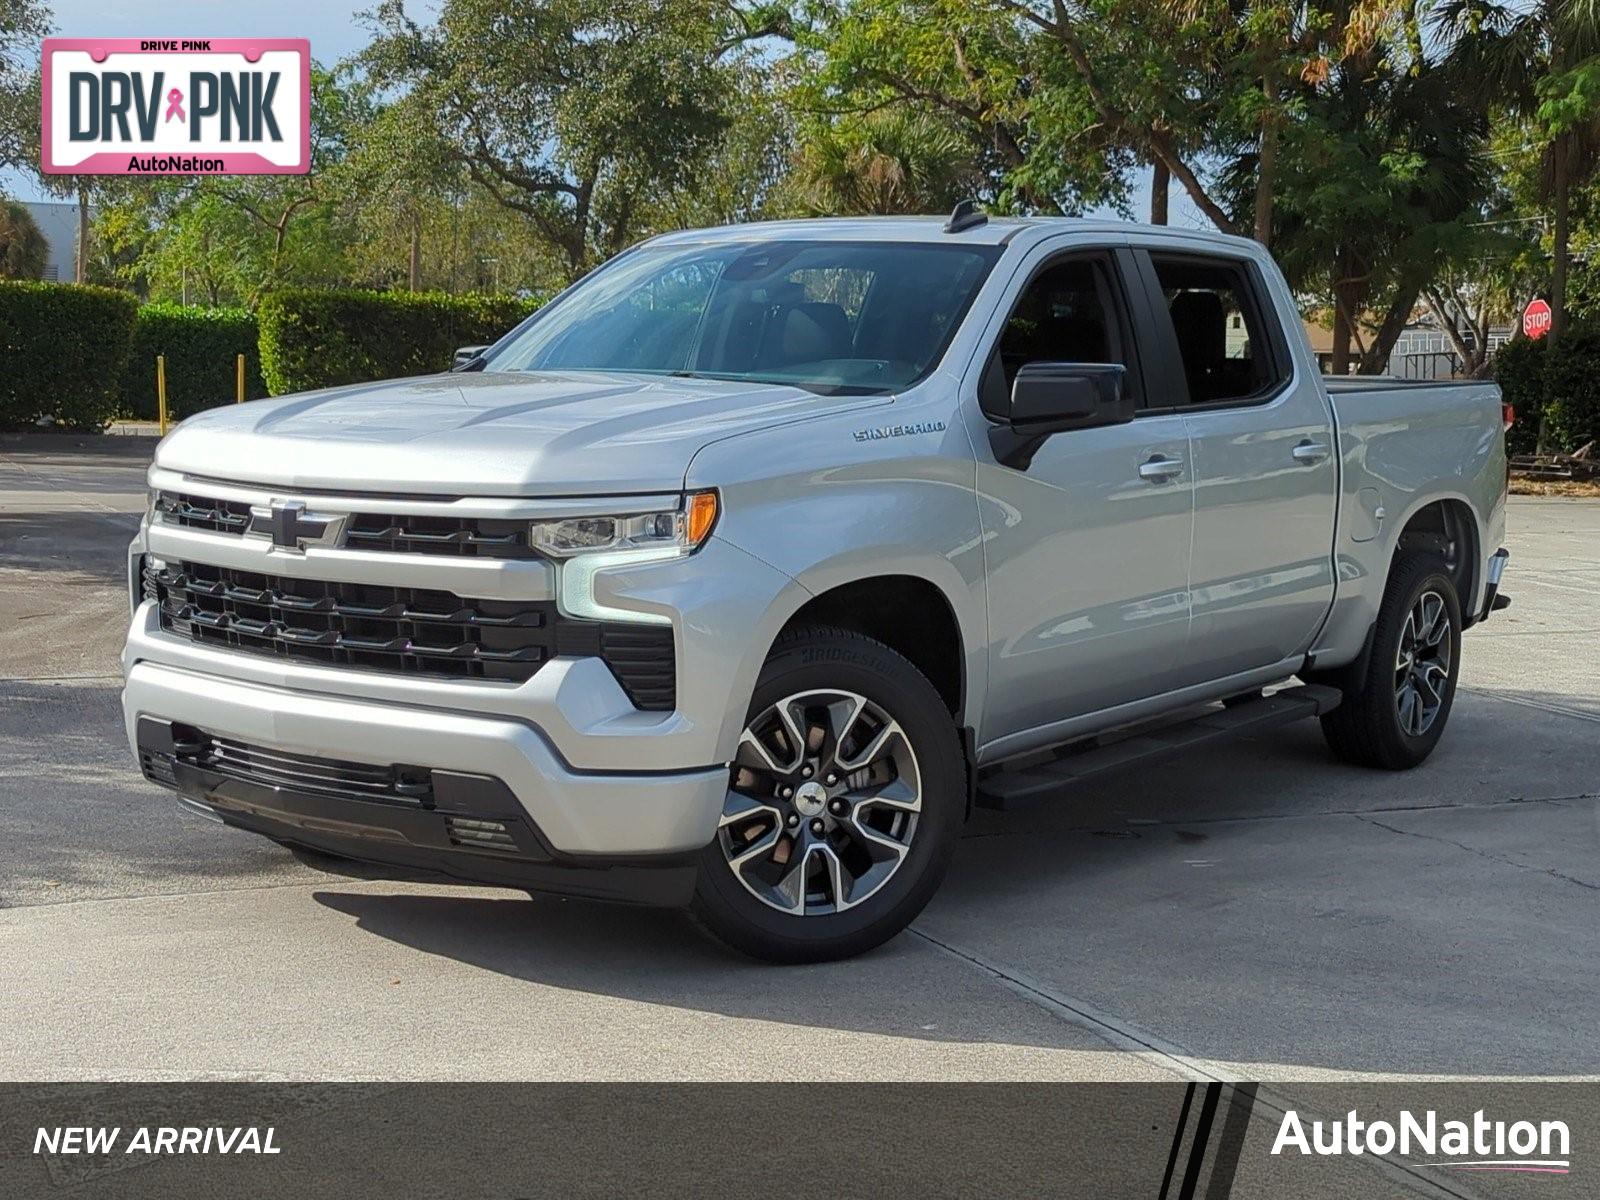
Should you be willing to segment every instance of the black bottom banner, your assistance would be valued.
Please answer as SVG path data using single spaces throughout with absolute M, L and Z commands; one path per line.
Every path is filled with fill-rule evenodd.
M 1585 1084 L 1198 1084 L 386 1084 L 378 1083 L 0 1084 L 0 1197 L 450 1197 L 454 1200 L 675 1195 L 792 1197 L 805 1195 L 1149 1197 L 1153 1200 L 1224 1200 L 1228 1197 L 1589 1196 L 1600 1194 L 1600 1086 Z

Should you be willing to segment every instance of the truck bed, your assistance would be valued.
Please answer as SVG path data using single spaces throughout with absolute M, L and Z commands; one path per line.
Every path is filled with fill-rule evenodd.
M 1493 386 L 1489 381 L 1468 379 L 1434 380 L 1412 380 L 1383 375 L 1369 376 L 1344 376 L 1328 375 L 1323 377 L 1325 386 L 1330 395 L 1358 394 L 1376 391 L 1413 391 L 1429 389 L 1458 389 Z

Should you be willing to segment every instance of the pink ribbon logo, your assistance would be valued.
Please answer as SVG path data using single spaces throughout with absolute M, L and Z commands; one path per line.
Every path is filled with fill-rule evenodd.
M 175 117 L 181 121 L 187 120 L 182 106 L 183 94 L 181 90 L 175 87 L 168 94 L 169 105 L 163 122 L 169 122 Z

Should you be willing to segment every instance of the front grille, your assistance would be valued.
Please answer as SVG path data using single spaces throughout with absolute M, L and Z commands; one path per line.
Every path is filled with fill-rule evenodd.
M 504 559 L 530 559 L 538 556 L 528 542 L 528 523 L 524 521 L 408 515 L 404 516 L 358 513 L 352 515 L 345 534 L 345 546 L 350 549 L 470 557 L 488 557 Z
M 153 582 L 162 628 L 202 643 L 283 658 L 408 673 L 521 681 L 529 678 L 552 653 L 552 602 L 467 600 L 443 591 L 305 580 L 176 561 L 159 570 L 146 567 L 147 582 Z
M 528 541 L 528 522 L 506 519 L 353 512 L 345 529 L 343 545 L 350 549 L 380 552 L 523 560 L 539 557 Z M 250 523 L 250 504 L 185 493 L 159 491 L 154 508 L 161 520 L 181 527 L 243 537 Z
M 183 493 L 159 491 L 153 508 L 164 522 L 175 524 L 181 527 L 243 536 L 250 522 L 250 507 L 247 503 L 215 499 Z
M 553 602 L 464 599 L 446 591 L 306 580 L 173 560 L 156 567 L 147 556 L 142 569 L 143 595 L 158 604 L 161 629 L 201 644 L 277 658 L 398 673 L 514 681 L 527 680 L 552 656 L 597 657 L 606 663 L 637 709 L 670 712 L 676 704 L 674 639 L 672 627 L 584 621 L 560 616 Z

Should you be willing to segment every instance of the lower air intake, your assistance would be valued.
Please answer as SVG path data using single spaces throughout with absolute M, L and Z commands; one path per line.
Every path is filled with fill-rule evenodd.
M 518 845 L 505 824 L 497 821 L 450 816 L 445 819 L 451 843 L 464 848 L 517 852 Z

